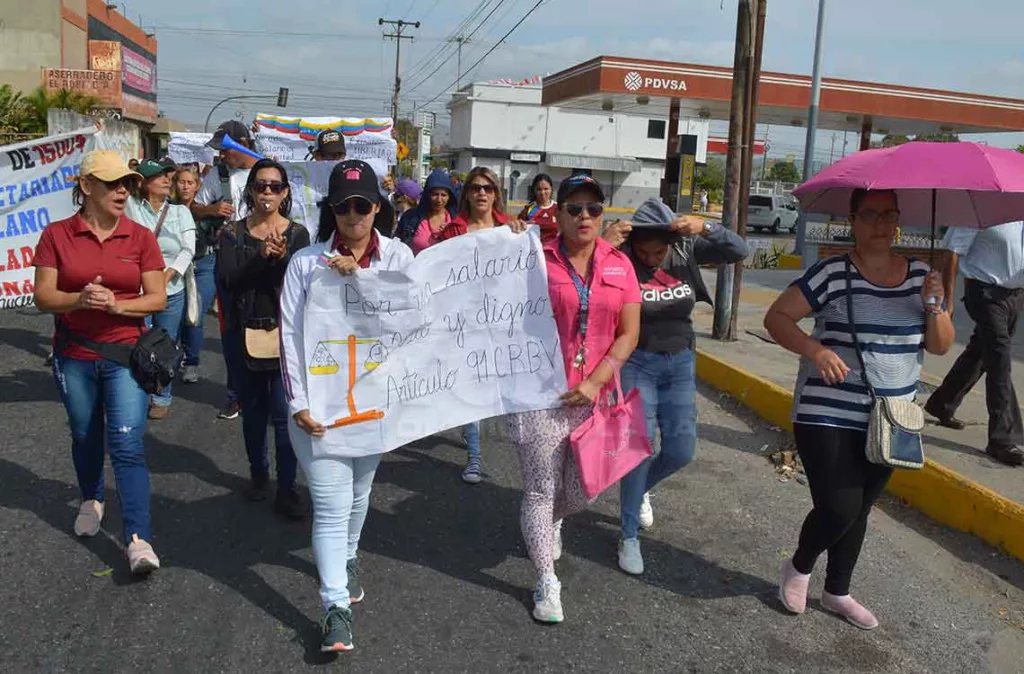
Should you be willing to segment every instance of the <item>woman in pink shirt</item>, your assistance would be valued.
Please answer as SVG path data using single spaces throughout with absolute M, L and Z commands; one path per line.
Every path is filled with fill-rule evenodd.
M 450 177 L 445 169 L 437 169 L 428 176 L 417 205 L 401 215 L 396 232 L 396 237 L 411 247 L 414 253 L 418 254 L 440 240 L 439 235 L 453 220 L 456 206 L 454 194 L 451 189 Z
M 563 621 L 559 582 L 554 572 L 554 562 L 561 554 L 560 523 L 555 521 L 555 500 L 562 491 L 562 474 L 569 448 L 569 434 L 593 413 L 593 403 L 637 345 L 640 325 L 640 289 L 634 269 L 627 256 L 599 237 L 604 197 L 602 186 L 589 176 L 577 174 L 561 182 L 558 192 L 558 236 L 544 245 L 550 295 L 569 387 L 562 397 L 564 407 L 509 415 L 510 437 L 519 454 L 523 478 L 522 533 L 538 576 L 533 615 L 536 620 L 551 623 Z M 572 513 L 558 512 L 560 518 Z

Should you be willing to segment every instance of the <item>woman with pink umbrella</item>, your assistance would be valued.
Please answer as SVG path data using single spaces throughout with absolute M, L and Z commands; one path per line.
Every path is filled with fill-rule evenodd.
M 797 614 L 805 611 L 810 575 L 820 554 L 829 552 L 822 606 L 864 630 L 874 629 L 879 623 L 873 614 L 850 596 L 849 587 L 866 531 L 868 513 L 892 474 L 892 468 L 869 462 L 865 454 L 869 416 L 875 396 L 914 399 L 924 351 L 945 354 L 953 341 L 954 329 L 944 303 L 942 278 L 924 263 L 899 256 L 891 250 L 901 213 L 895 192 L 860 190 L 853 190 L 849 204 L 849 217 L 856 246 L 851 254 L 831 257 L 815 264 L 775 301 L 765 317 L 764 326 L 780 345 L 802 357 L 792 407 L 795 440 L 809 483 L 814 506 L 804 521 L 795 555 L 784 564 L 779 598 L 788 610 Z M 808 316 L 814 316 L 815 328 L 809 336 L 797 323 Z M 859 341 L 863 367 L 853 341 Z

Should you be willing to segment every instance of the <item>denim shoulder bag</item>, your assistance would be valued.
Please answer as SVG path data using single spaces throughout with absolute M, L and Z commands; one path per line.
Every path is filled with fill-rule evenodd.
M 911 400 L 882 396 L 878 396 L 869 381 L 861 347 L 858 338 L 854 319 L 851 264 L 850 257 L 846 255 L 846 293 L 848 325 L 862 374 L 863 382 L 872 400 L 867 441 L 865 451 L 868 462 L 893 468 L 920 469 L 925 464 L 921 434 L 924 426 L 924 413 L 921 407 Z

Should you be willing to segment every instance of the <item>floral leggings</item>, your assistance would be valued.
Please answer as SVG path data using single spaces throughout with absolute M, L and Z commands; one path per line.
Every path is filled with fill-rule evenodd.
M 592 406 L 580 407 L 567 407 L 508 415 L 509 435 L 519 455 L 522 474 L 523 494 L 520 517 L 521 528 L 530 558 L 539 577 L 554 575 L 553 542 L 555 531 L 555 521 L 586 508 L 589 503 L 582 491 L 569 443 L 569 434 L 592 414 Z

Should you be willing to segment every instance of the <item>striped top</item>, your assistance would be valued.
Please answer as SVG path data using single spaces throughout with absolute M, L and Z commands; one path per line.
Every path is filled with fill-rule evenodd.
M 845 382 L 834 386 L 825 385 L 813 363 L 805 358 L 801 359 L 794 397 L 792 420 L 801 423 L 867 430 L 872 402 L 864 382 L 848 325 L 846 277 L 846 255 L 826 258 L 809 269 L 792 284 L 799 288 L 810 305 L 815 322 L 811 337 L 836 352 L 850 369 Z M 851 261 L 854 318 L 869 380 L 879 396 L 912 399 L 916 395 L 924 351 L 926 317 L 920 292 L 929 269 L 923 262 L 911 259 L 904 282 L 892 288 L 874 285 L 865 279 Z

